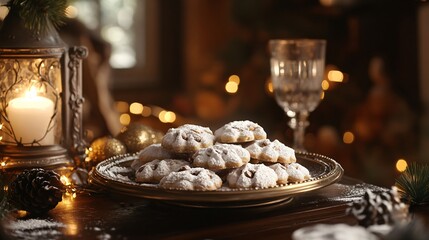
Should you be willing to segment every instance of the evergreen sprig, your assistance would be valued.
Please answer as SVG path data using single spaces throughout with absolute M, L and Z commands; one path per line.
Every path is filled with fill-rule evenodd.
M 12 9 L 16 9 L 21 17 L 24 21 L 25 27 L 40 34 L 46 33 L 48 31 L 49 23 L 50 21 L 52 23 L 53 27 L 57 28 L 63 24 L 66 16 L 67 0 L 11 0 L 5 5 L 8 7 L 12 10 Z
M 425 204 L 429 203 L 429 164 L 416 163 L 412 162 L 407 168 L 399 177 L 396 181 L 396 185 L 402 196 L 406 200 L 412 205 Z

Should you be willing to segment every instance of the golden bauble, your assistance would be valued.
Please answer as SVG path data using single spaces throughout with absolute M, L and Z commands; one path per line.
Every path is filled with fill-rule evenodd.
M 107 136 L 105 137 L 101 137 L 94 140 L 91 144 L 88 152 L 87 161 L 91 161 L 94 164 L 111 157 L 118 155 L 127 153 L 126 147 L 122 142 L 117 139 L 112 137 Z
M 139 151 L 152 144 L 156 143 L 160 143 L 163 136 L 162 132 L 157 131 L 146 125 L 139 123 L 132 123 L 127 127 L 122 130 L 117 137 L 121 142 L 125 144 L 129 153 L 134 153 Z

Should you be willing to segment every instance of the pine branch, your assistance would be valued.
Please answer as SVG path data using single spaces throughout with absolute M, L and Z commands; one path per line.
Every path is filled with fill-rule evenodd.
M 20 16 L 24 21 L 24 25 L 30 30 L 39 33 L 45 33 L 48 31 L 49 23 L 48 25 L 49 20 L 52 23 L 53 27 L 57 28 L 63 24 L 66 16 L 67 0 L 11 0 L 5 5 L 11 9 L 17 10 Z
M 429 165 L 425 164 L 411 163 L 403 173 L 399 177 L 396 181 L 396 185 L 402 196 L 412 204 L 422 204 L 429 203 Z

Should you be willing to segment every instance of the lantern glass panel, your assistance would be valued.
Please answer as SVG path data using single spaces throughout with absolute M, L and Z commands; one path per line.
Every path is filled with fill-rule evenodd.
M 0 132 L 1 144 L 24 146 L 40 146 L 60 144 L 62 128 L 61 115 L 61 66 L 59 58 L 51 57 L 49 58 L 0 58 L 0 98 L 1 128 Z

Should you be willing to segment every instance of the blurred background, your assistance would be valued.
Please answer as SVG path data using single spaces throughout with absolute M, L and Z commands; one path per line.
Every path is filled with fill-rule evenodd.
M 396 176 L 412 161 L 429 161 L 429 5 L 423 0 L 172 0 L 70 0 L 67 24 L 59 30 L 68 45 L 86 45 L 91 53 L 84 63 L 85 129 L 89 141 L 104 135 L 117 135 L 122 128 L 134 122 L 143 123 L 161 131 L 187 123 L 195 123 L 215 129 L 232 120 L 252 120 L 264 127 L 270 139 L 279 139 L 288 145 L 292 143 L 292 133 L 287 124 L 288 118 L 273 99 L 267 43 L 272 38 L 322 38 L 327 40 L 326 72 L 322 85 L 324 92 L 322 102 L 310 116 L 310 125 L 307 129 L 305 143 L 308 151 L 324 154 L 337 160 L 345 169 L 345 174 L 378 185 L 391 186 Z M 1 7 L 3 17 L 7 9 Z

